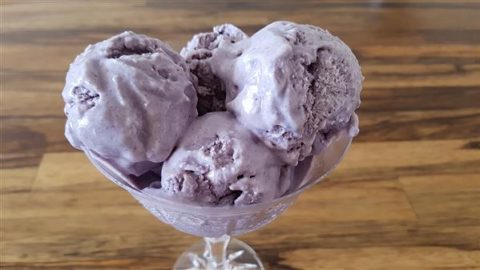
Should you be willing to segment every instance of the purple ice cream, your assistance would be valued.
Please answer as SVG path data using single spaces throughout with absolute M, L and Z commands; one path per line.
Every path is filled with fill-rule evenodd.
M 109 39 L 87 47 L 83 53 L 79 55 L 71 65 L 66 78 L 66 83 L 62 95 L 65 102 L 65 112 L 67 119 L 65 134 L 70 143 L 76 148 L 92 152 L 107 160 L 127 174 L 139 175 L 160 165 L 170 154 L 179 138 L 197 115 L 196 107 L 197 99 L 192 77 L 183 58 L 159 40 L 129 32 L 125 32 Z
M 270 200 L 281 195 L 287 190 L 289 183 L 287 178 L 281 176 L 283 162 L 277 157 L 260 141 L 244 127 L 228 112 L 212 112 L 200 117 L 192 123 L 188 130 L 179 143 L 177 148 L 163 165 L 161 182 L 153 182 L 150 188 L 146 188 L 144 192 L 156 194 L 160 196 L 165 195 L 173 198 L 201 204 L 226 205 L 230 204 L 241 205 L 250 204 Z
M 321 149 L 323 144 L 328 143 L 328 136 L 344 128 L 351 128 L 351 124 L 356 124 L 357 120 L 352 119 L 355 109 L 360 105 L 360 94 L 363 79 L 358 61 L 348 46 L 339 39 L 323 29 L 309 25 L 302 25 L 284 21 L 272 23 L 260 30 L 248 39 L 233 45 L 231 50 L 239 53 L 236 59 L 216 60 L 219 67 L 217 76 L 228 82 L 226 90 L 232 99 L 227 99 L 227 109 L 234 113 L 240 122 L 258 136 L 267 146 L 275 151 L 288 164 L 295 165 L 311 153 L 315 141 L 316 149 Z
M 244 205 L 273 200 L 298 187 L 309 168 L 313 155 L 329 152 L 325 148 L 337 138 L 354 137 L 358 132 L 358 119 L 355 112 L 359 105 L 363 77 L 357 60 L 351 50 L 338 38 L 318 27 L 281 21 L 270 24 L 250 37 L 233 25 L 227 24 L 214 27 L 212 32 L 195 35 L 179 55 L 159 40 L 127 32 L 90 46 L 71 64 L 63 94 L 67 119 L 65 134 L 73 146 L 98 156 L 127 175 L 133 185 L 144 193 L 199 205 Z
M 227 62 L 237 57 L 232 52 L 232 45 L 247 38 L 246 34 L 236 27 L 230 24 L 225 24 L 214 27 L 212 32 L 201 33 L 194 36 L 182 50 L 180 54 L 184 57 L 191 71 L 198 80 L 197 94 L 198 92 L 198 110 L 200 115 L 214 111 L 225 111 L 225 101 L 226 97 L 225 84 L 217 75 L 216 69 L 220 66 L 217 61 Z

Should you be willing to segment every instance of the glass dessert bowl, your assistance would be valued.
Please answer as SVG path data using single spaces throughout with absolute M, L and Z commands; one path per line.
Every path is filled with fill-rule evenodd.
M 127 191 L 157 218 L 183 232 L 205 238 L 181 255 L 174 269 L 263 269 L 263 265 L 250 247 L 232 237 L 256 230 L 272 221 L 290 206 L 301 193 L 327 175 L 340 161 L 358 130 L 358 120 L 354 112 L 359 106 L 363 78 L 358 61 L 349 47 L 341 40 L 320 27 L 283 21 L 269 23 L 250 37 L 232 24 L 215 26 L 212 32 L 198 33 L 178 54 L 161 40 L 127 31 L 87 47 L 70 65 L 62 94 L 66 116 L 65 135 L 72 146 L 83 151 L 105 176 Z
M 153 196 L 143 192 L 132 184 L 129 178 L 121 173 L 107 162 L 91 152 L 85 151 L 88 157 L 98 170 L 115 183 L 130 193 L 134 198 L 157 218 L 163 222 L 183 232 L 204 238 L 203 240 L 195 244 L 188 249 L 178 258 L 173 269 L 227 269 L 231 270 L 248 269 L 264 269 L 263 265 L 253 249 L 243 242 L 232 237 L 257 230 L 271 222 L 287 209 L 301 193 L 321 180 L 332 171 L 341 160 L 351 144 L 352 138 L 347 132 L 340 132 L 320 154 L 307 158 L 295 167 L 293 183 L 288 191 L 282 196 L 273 200 L 245 206 L 200 206 L 171 200 L 164 197 Z

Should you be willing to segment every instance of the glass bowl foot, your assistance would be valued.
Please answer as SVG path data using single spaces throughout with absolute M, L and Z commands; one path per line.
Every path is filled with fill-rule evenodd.
M 263 265 L 255 251 L 248 244 L 226 235 L 218 238 L 206 238 L 196 243 L 186 250 L 177 260 L 173 268 L 175 270 L 248 270 L 252 269 L 259 270 L 264 270 Z

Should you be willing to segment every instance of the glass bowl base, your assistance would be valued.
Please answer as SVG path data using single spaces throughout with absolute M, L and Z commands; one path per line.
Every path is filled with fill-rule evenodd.
M 175 270 L 254 270 L 263 270 L 265 269 L 261 261 L 255 251 L 248 245 L 242 241 L 228 236 L 224 236 L 219 238 L 206 238 L 196 243 L 186 250 L 177 260 L 173 268 Z

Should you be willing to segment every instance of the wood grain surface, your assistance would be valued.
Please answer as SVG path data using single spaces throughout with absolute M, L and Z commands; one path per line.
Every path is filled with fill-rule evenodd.
M 60 95 L 68 65 L 86 46 L 127 29 L 161 38 L 179 50 L 194 33 L 208 30 L 214 25 L 230 21 L 251 34 L 269 22 L 282 19 L 322 26 L 342 38 L 353 50 L 358 57 L 366 77 L 360 110 L 361 132 L 342 164 L 327 180 L 304 193 L 294 206 L 270 225 L 240 238 L 255 247 L 269 269 L 480 269 L 480 1 L 427 0 L 413 1 L 313 1 L 219 1 L 19 1 L 1 1 L 1 176 L 0 269 L 169 269 L 183 250 L 197 239 L 159 222 L 128 195 L 108 181 L 89 164 L 84 156 L 70 147 L 63 135 L 65 119 Z

